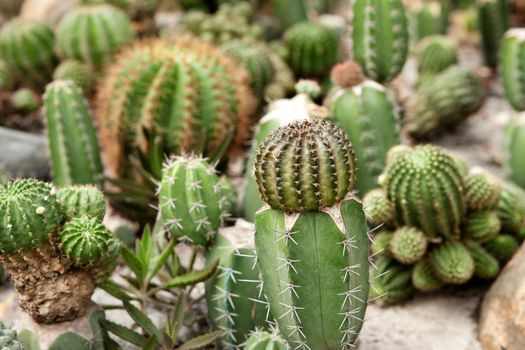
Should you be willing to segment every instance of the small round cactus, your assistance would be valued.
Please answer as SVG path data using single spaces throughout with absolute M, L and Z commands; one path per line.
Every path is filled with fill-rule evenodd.
M 444 284 L 436 275 L 432 269 L 430 261 L 428 257 L 424 257 L 415 264 L 412 273 L 412 283 L 415 288 L 420 291 L 425 292 L 432 292 L 441 288 Z
M 370 298 L 376 300 L 382 306 L 387 306 L 395 304 L 405 300 L 412 296 L 414 289 L 411 283 L 411 267 L 401 264 L 389 257 L 382 256 L 375 262 L 376 268 L 371 266 L 370 271 L 371 280 L 370 291 Z
M 78 86 L 86 93 L 91 91 L 95 80 L 93 74 L 89 70 L 87 66 L 80 62 L 76 60 L 70 59 L 71 60 L 66 60 L 59 64 L 59 65 L 55 70 L 53 76 L 53 80 L 71 80 Z
M 475 269 L 474 274 L 478 277 L 484 279 L 491 279 L 495 278 L 498 274 L 500 270 L 500 266 L 498 260 L 484 249 L 482 246 L 477 243 L 469 241 L 466 241 L 465 244 L 471 255 L 474 262 Z
M 277 333 L 269 333 L 265 331 L 254 331 L 250 337 L 244 344 L 243 349 L 248 350 L 285 350 L 289 348 L 286 343 L 284 339 L 280 337 Z
M 319 120 L 306 120 L 292 123 L 273 132 L 258 149 L 255 171 L 256 180 L 263 200 L 274 209 L 289 212 L 304 212 L 332 206 L 337 202 L 343 200 L 353 187 L 355 174 L 355 162 L 353 149 L 345 133 L 333 123 Z
M 417 56 L 418 71 L 420 75 L 434 75 L 439 73 L 458 62 L 457 46 L 454 40 L 442 35 L 433 35 L 435 36 L 430 36 L 422 40 L 418 45 L 416 50 Z
M 372 254 L 377 255 L 391 256 L 389 249 L 389 244 L 392 238 L 393 234 L 393 232 L 389 231 L 382 231 L 373 237 L 373 240 L 371 244 L 371 250 Z
M 31 89 L 23 88 L 14 92 L 11 98 L 11 103 L 14 108 L 23 112 L 28 113 L 33 112 L 39 108 L 40 104 L 39 98 L 37 96 Z
M 498 179 L 486 172 L 478 168 L 474 168 L 466 179 L 466 194 L 465 196 L 467 207 L 472 210 L 484 210 L 493 208 L 499 200 L 501 189 L 500 183 Z
M 460 242 L 451 241 L 440 245 L 433 249 L 430 256 L 431 267 L 438 278 L 444 282 L 450 284 L 462 284 L 467 282 L 474 275 L 474 261 L 468 249 Z
M 365 79 L 364 74 L 360 65 L 352 60 L 347 60 L 336 65 L 332 68 L 330 76 L 332 83 L 336 86 L 347 89 L 351 88 L 362 83 Z
M 96 186 L 90 185 L 78 185 L 74 186 L 69 186 L 58 189 L 57 194 L 57 198 L 62 207 L 63 212 L 66 219 L 70 220 L 76 217 L 86 216 L 93 217 L 101 221 L 104 217 L 106 209 L 104 195 Z
M 394 217 L 394 207 L 392 203 L 388 200 L 386 192 L 382 189 L 374 189 L 366 194 L 363 199 L 363 207 L 367 220 L 370 225 L 375 226 L 391 223 Z
M 393 258 L 403 264 L 414 264 L 423 257 L 427 249 L 427 241 L 423 232 L 413 227 L 401 227 L 394 232 L 388 246 L 389 251 Z
M 500 232 L 501 227 L 501 223 L 495 211 L 478 211 L 480 212 L 475 212 L 469 215 L 466 219 L 463 232 L 464 236 L 469 239 L 474 241 L 483 243 L 492 239 Z
M 0 349 L 5 350 L 24 350 L 24 345 L 20 342 L 16 331 L 12 329 L 6 327 L 4 323 L 0 320 Z
M 489 253 L 493 256 L 502 264 L 504 264 L 511 259 L 514 254 L 519 248 L 519 244 L 515 237 L 511 235 L 507 234 L 500 234 L 491 240 L 483 244 L 483 248 Z

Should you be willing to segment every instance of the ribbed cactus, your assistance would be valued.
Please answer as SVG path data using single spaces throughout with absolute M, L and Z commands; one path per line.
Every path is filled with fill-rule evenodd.
M 371 242 L 371 246 L 370 248 L 373 255 L 382 255 L 390 257 L 391 255 L 389 249 L 389 244 L 393 236 L 393 232 L 389 231 L 381 231 L 373 237 L 373 241 Z
M 475 267 L 473 259 L 469 251 L 462 243 L 455 241 L 450 241 L 435 247 L 431 252 L 430 257 L 430 261 L 432 269 L 438 278 L 444 282 L 450 284 L 462 284 L 467 282 L 473 276 Z
M 366 75 L 377 82 L 384 83 L 389 82 L 401 72 L 406 60 L 409 46 L 408 27 L 405 9 L 401 0 L 356 0 L 353 6 L 352 30 L 353 55 L 355 60 L 361 64 Z
M 394 207 L 392 203 L 388 200 L 386 192 L 382 189 L 374 189 L 366 194 L 363 199 L 363 208 L 366 215 L 367 221 L 370 225 L 375 226 L 386 224 L 390 224 L 394 218 Z
M 0 349 L 5 350 L 24 350 L 23 344 L 19 340 L 18 335 L 16 331 L 10 328 L 6 327 L 4 323 L 0 320 Z
M 498 260 L 493 256 L 486 251 L 482 246 L 477 243 L 469 241 L 465 241 L 465 245 L 470 253 L 474 262 L 474 275 L 480 278 L 485 279 L 491 279 L 495 278 L 498 274 L 500 270 L 500 266 Z
M 410 38 L 413 43 L 417 43 L 424 38 L 429 36 L 441 34 L 446 34 L 448 26 L 448 19 L 451 9 L 448 1 L 426 1 L 412 1 L 408 3 L 409 7 L 409 15 L 408 15 L 410 31 Z
M 253 332 L 248 340 L 244 344 L 243 349 L 248 350 L 285 350 L 289 349 L 289 348 L 284 339 L 280 336 L 274 332 L 270 333 L 263 331 L 258 330 Z
M 505 33 L 501 46 L 500 59 L 500 67 L 505 96 L 515 110 L 521 111 L 525 111 L 525 70 L 522 64 L 522 58 L 525 53 L 525 28 L 512 28 Z
M 466 203 L 468 208 L 472 210 L 485 210 L 493 208 L 496 204 L 498 202 L 501 190 L 501 185 L 499 180 L 487 172 L 482 170 L 479 168 L 473 168 L 466 178 Z
M 14 87 L 14 83 L 13 79 L 12 74 L 4 61 L 0 59 L 0 91 L 9 91 L 13 89 Z
M 389 252 L 394 259 L 403 264 L 413 264 L 420 260 L 426 252 L 428 243 L 423 232 L 413 227 L 402 227 L 395 230 L 389 243 L 388 248 Z
M 18 17 L 5 24 L 0 31 L 0 55 L 6 64 L 11 73 L 23 84 L 37 87 L 41 87 L 50 81 L 54 69 L 57 62 L 54 52 L 55 37 L 52 28 L 45 24 L 28 19 Z
M 432 292 L 440 288 L 445 284 L 436 275 L 433 270 L 428 256 L 427 256 L 417 262 L 414 266 L 412 273 L 412 283 L 415 288 L 420 291 L 425 292 Z
M 501 223 L 495 211 L 479 211 L 471 214 L 467 216 L 465 220 L 463 232 L 462 232 L 464 237 L 474 241 L 483 243 L 492 239 L 500 232 L 501 227 Z
M 314 349 L 345 349 L 353 346 L 361 327 L 368 297 L 368 242 L 365 218 L 360 202 L 350 194 L 355 174 L 352 147 L 343 131 L 330 122 L 306 120 L 290 124 L 273 132 L 259 148 L 255 169 L 257 181 L 262 197 L 273 209 L 266 207 L 257 213 L 255 221 L 256 229 L 255 241 L 259 265 L 264 283 L 264 289 L 271 311 L 290 346 Z
M 352 143 L 354 149 L 356 153 L 357 165 L 357 177 L 356 188 L 359 194 L 363 194 L 377 186 L 377 179 L 384 169 L 388 149 L 400 143 L 400 135 L 397 115 L 394 107 L 388 97 L 384 87 L 372 81 L 367 81 L 348 90 L 336 92 L 330 107 L 332 114 L 331 119 L 346 132 Z
M 110 5 L 93 5 L 91 6 L 82 6 L 75 8 L 66 14 L 62 19 L 57 30 L 57 45 L 59 54 L 64 58 L 75 59 L 80 61 L 92 67 L 100 68 L 110 61 L 112 55 L 123 45 L 131 41 L 134 36 L 130 21 L 124 12 Z
M 491 240 L 483 244 L 483 248 L 500 262 L 500 264 L 504 264 L 511 259 L 514 254 L 519 248 L 519 244 L 515 237 L 511 235 L 507 234 L 500 234 Z
M 405 121 L 407 131 L 415 137 L 428 137 L 447 127 L 451 126 L 460 122 L 480 108 L 482 104 L 486 94 L 484 86 L 480 78 L 472 72 L 464 68 L 457 66 L 453 66 L 438 74 L 432 81 L 422 85 L 415 95 L 409 100 L 406 108 Z
M 101 221 L 104 217 L 106 209 L 104 195 L 99 189 L 92 185 L 76 185 L 59 188 L 57 191 L 57 201 L 61 204 L 63 213 L 66 219 L 70 220 L 76 217 L 86 216 L 93 217 Z
M 339 55 L 339 45 L 337 36 L 334 30 L 322 24 L 310 22 L 301 22 L 293 26 L 286 31 L 284 37 L 289 53 L 287 62 L 297 77 L 304 78 L 321 78 L 328 74 L 333 65 L 337 62 Z
M 70 59 L 71 60 L 66 60 L 59 64 L 55 70 L 53 76 L 53 80 L 71 80 L 78 86 L 86 93 L 90 92 L 92 88 L 95 81 L 93 74 L 86 65 L 76 60 Z
M 102 168 L 98 143 L 89 108 L 80 88 L 71 81 L 55 81 L 47 86 L 44 96 L 44 109 L 52 168 L 52 174 L 53 182 L 58 186 L 65 186 L 75 184 L 100 184 L 102 175 Z
M 454 40 L 448 37 L 440 35 L 433 35 L 424 39 L 418 44 L 416 48 L 418 71 L 421 77 L 420 78 L 427 76 L 432 76 L 441 72 L 453 65 L 457 64 L 458 61 L 457 46 Z
M 10 101 L 12 106 L 16 109 L 25 113 L 33 112 L 40 107 L 40 103 L 39 99 L 35 93 L 31 89 L 23 88 L 14 92 L 11 97 Z
M 503 231 L 512 234 L 517 235 L 525 229 L 525 191 L 509 182 L 503 182 L 501 189 L 500 197 L 496 207 L 497 214 L 501 222 L 501 226 Z
M 505 138 L 505 166 L 508 177 L 510 180 L 522 188 L 525 188 L 525 164 L 523 154 L 525 150 L 525 115 L 520 115 L 518 117 L 510 122 L 507 128 Z
M 414 292 L 414 288 L 411 283 L 411 267 L 401 264 L 390 258 L 385 256 L 380 256 L 374 264 L 375 266 L 370 266 L 370 275 L 371 279 L 370 292 L 370 298 L 376 300 L 382 306 L 387 306 L 401 302 L 411 297 Z
M 508 7 L 507 0 L 477 0 L 478 18 L 478 23 L 481 35 L 483 51 L 486 65 L 494 69 L 498 63 L 499 54 L 502 37 L 510 25 L 510 13 Z

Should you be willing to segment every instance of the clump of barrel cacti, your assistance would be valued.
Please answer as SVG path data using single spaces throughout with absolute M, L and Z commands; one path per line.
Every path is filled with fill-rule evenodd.
M 411 283 L 411 269 L 409 266 L 401 264 L 396 261 L 395 260 L 385 256 L 380 256 L 370 269 L 370 276 L 371 280 L 370 289 L 370 298 L 377 301 L 382 306 L 389 306 L 403 301 L 409 298 L 414 293 L 414 288 Z
M 505 165 L 507 174 L 509 179 L 520 187 L 525 188 L 525 169 L 523 161 L 523 152 L 525 149 L 525 116 L 521 114 L 510 122 L 507 128 L 505 138 Z
M 130 21 L 124 12 L 110 5 L 103 5 L 91 5 L 81 6 L 73 9 L 62 18 L 57 30 L 57 45 L 59 54 L 64 58 L 75 59 L 95 68 L 101 68 L 108 62 L 113 54 L 122 46 L 132 40 L 134 36 Z
M 8 69 L 12 73 L 14 77 L 22 83 L 36 87 L 41 87 L 50 81 L 52 74 L 57 62 L 54 52 L 55 38 L 52 28 L 45 24 L 34 21 L 30 19 L 20 18 L 15 18 L 4 25 L 0 31 L 0 54 Z
M 368 292 L 368 242 L 366 222 L 361 203 L 350 194 L 355 176 L 355 162 L 352 147 L 345 133 L 333 123 L 319 120 L 305 120 L 289 124 L 273 132 L 258 148 L 255 171 L 258 186 L 262 197 L 268 205 L 256 214 L 255 223 L 256 229 L 255 242 L 259 266 L 262 274 L 263 289 L 279 328 L 290 346 L 303 346 L 313 349 L 347 348 L 354 345 L 362 324 L 362 318 L 366 309 Z M 319 318 L 325 321 L 321 327 L 318 322 Z M 335 254 L 334 247 L 339 247 L 339 254 Z M 321 301 L 319 292 L 325 296 Z
M 406 108 L 405 121 L 407 131 L 415 137 L 428 137 L 447 127 L 457 124 L 476 111 L 480 108 L 484 100 L 486 92 L 483 84 L 480 78 L 472 72 L 464 68 L 457 66 L 452 66 L 439 74 L 431 81 L 424 84 L 419 88 L 414 96 L 409 100 Z
M 78 184 L 100 184 L 102 175 L 102 167 L 98 142 L 88 106 L 81 89 L 71 81 L 63 81 L 59 80 L 48 85 L 44 97 L 44 109 L 52 168 L 52 177 L 55 184 L 59 186 Z
M 70 59 L 71 60 L 66 60 L 59 64 L 55 70 L 53 76 L 53 80 L 71 80 L 86 93 L 91 91 L 95 80 L 92 73 L 86 65 L 76 60 Z
M 13 93 L 10 100 L 12 106 L 16 109 L 26 113 L 34 112 L 36 110 L 40 107 L 40 103 L 39 99 L 35 93 L 35 92 L 30 89 L 26 88 L 21 88 Z
M 438 35 L 434 35 L 426 38 L 421 41 L 416 48 L 417 56 L 418 71 L 421 76 L 420 79 L 438 74 L 458 62 L 457 46 L 454 40 L 445 36 Z
M 505 96 L 515 110 L 521 111 L 525 111 L 525 83 L 523 78 L 525 73 L 522 66 L 522 57 L 525 50 L 525 28 L 512 28 L 505 33 L 501 46 L 500 58 L 501 74 L 505 95 Z
M 86 216 L 95 218 L 101 222 L 104 217 L 106 209 L 104 195 L 99 189 L 92 185 L 75 185 L 59 188 L 57 191 L 57 201 L 61 204 L 65 218 L 69 220 L 77 217 Z
M 13 89 L 14 85 L 12 74 L 7 66 L 4 61 L 0 59 L 0 91 L 9 91 Z
M 310 22 L 302 22 L 293 26 L 286 31 L 284 37 L 288 51 L 288 57 L 287 62 L 297 77 L 306 78 L 321 78 L 328 74 L 333 65 L 337 62 L 339 54 L 339 47 L 337 35 L 334 30 L 322 24 Z
M 285 350 L 289 348 L 284 339 L 275 332 L 269 333 L 265 331 L 257 330 L 252 332 L 250 337 L 244 344 L 243 349 L 248 350 Z
M 70 218 L 63 217 L 64 209 L 57 199 L 56 190 L 50 185 L 31 178 L 12 181 L 0 186 L 0 234 L 3 238 L 0 242 L 0 261 L 9 273 L 19 295 L 20 305 L 36 322 L 51 323 L 72 320 L 82 315 L 91 304 L 91 297 L 96 283 L 106 276 L 119 253 L 120 244 L 102 224 L 98 218 L 85 216 Z
M 353 55 L 355 60 L 362 66 L 365 73 L 368 77 L 380 83 L 385 83 L 390 81 L 400 73 L 405 63 L 408 54 L 409 40 L 407 18 L 402 0 L 356 0 L 353 6 L 353 14 L 351 26 L 352 31 Z M 386 22 L 384 18 L 390 18 Z
M 408 3 L 408 16 L 410 32 L 410 38 L 413 43 L 417 43 L 428 36 L 439 35 L 443 35 L 447 33 L 449 15 L 451 11 L 450 4 L 446 1 L 426 1 L 412 1 Z
M 494 69 L 498 63 L 498 57 L 502 38 L 506 31 L 509 27 L 510 15 L 507 2 L 506 0 L 477 0 L 478 18 L 478 23 L 481 35 L 483 51 L 486 65 Z
M 6 327 L 4 323 L 0 320 L 0 349 L 7 350 L 24 350 L 24 346 L 20 341 L 18 335 L 16 331 L 10 328 Z

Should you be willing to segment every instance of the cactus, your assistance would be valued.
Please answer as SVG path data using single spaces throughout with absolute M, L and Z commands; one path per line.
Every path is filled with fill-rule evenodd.
M 451 9 L 447 1 L 415 1 L 409 3 L 409 16 L 410 38 L 413 43 L 417 43 L 429 36 L 442 34 L 442 35 L 446 34 L 448 27 L 448 19 Z
M 221 206 L 224 213 L 223 217 L 227 217 L 236 213 L 237 213 L 237 194 L 234 187 L 233 183 L 226 176 L 222 176 L 219 181 L 218 187 L 221 189 L 222 196 L 226 198 L 225 203 Z
M 70 220 L 76 217 L 87 216 L 96 218 L 100 222 L 103 220 L 106 209 L 104 195 L 99 189 L 92 185 L 78 185 L 74 186 L 69 186 L 58 189 L 57 194 L 57 201 L 61 204 L 63 213 L 66 219 Z
M 493 176 L 479 168 L 473 168 L 471 172 L 466 179 L 466 194 L 465 196 L 467 207 L 472 210 L 483 210 L 492 209 L 498 201 L 501 190 L 501 186 L 499 180 Z
M 94 77 L 90 71 L 87 66 L 78 61 L 70 59 L 71 60 L 66 60 L 59 64 L 59 65 L 55 70 L 53 76 L 53 80 L 71 80 L 78 86 L 86 93 L 89 93 L 91 90 L 95 81 Z
M 423 85 L 408 103 L 406 110 L 405 121 L 407 131 L 415 137 L 427 137 L 447 127 L 458 123 L 471 114 L 477 111 L 481 106 L 485 97 L 485 89 L 481 80 L 477 75 L 466 69 L 458 66 L 452 66 L 447 69 L 436 76 L 433 81 Z
M 525 111 L 525 86 L 524 73 L 522 65 L 522 59 L 525 48 L 525 28 L 512 28 L 505 33 L 502 44 L 500 56 L 501 75 L 505 94 L 505 96 L 515 110 L 520 111 Z
M 335 65 L 332 69 L 330 75 L 331 81 L 333 85 L 340 87 L 344 89 L 348 89 L 360 84 L 365 80 L 364 74 L 362 70 L 361 66 L 352 60 L 347 60 Z
M 318 82 L 314 80 L 304 79 L 300 79 L 294 86 L 295 92 L 298 94 L 303 94 L 310 98 L 312 101 L 320 97 L 322 93 L 322 91 L 321 87 L 318 83 Z
M 496 236 L 500 231 L 501 227 L 501 223 L 498 217 L 496 212 L 492 211 L 479 211 L 468 215 L 465 221 L 463 233 L 464 237 L 474 241 L 482 243 L 490 240 Z
M 357 179 L 356 188 L 359 194 L 363 194 L 377 186 L 377 179 L 384 169 L 388 149 L 400 143 L 400 135 L 396 112 L 388 97 L 384 87 L 372 81 L 367 81 L 349 90 L 343 91 L 336 96 L 331 104 L 332 120 L 347 133 L 352 142 L 357 157 Z
M 431 252 L 430 257 L 430 261 L 432 269 L 438 278 L 444 282 L 450 284 L 464 284 L 473 276 L 475 267 L 474 261 L 469 251 L 461 242 L 451 241 L 442 244 L 434 248 Z
M 403 264 L 414 264 L 422 258 L 426 252 L 427 248 L 427 241 L 423 232 L 413 227 L 402 227 L 395 230 L 389 243 L 388 248 L 391 255 L 394 258 L 399 262 Z
M 17 80 L 34 87 L 40 87 L 46 84 L 50 80 L 57 61 L 53 51 L 54 47 L 55 39 L 53 31 L 49 26 L 29 19 L 21 18 L 15 18 L 4 25 L 0 31 L 0 55 L 3 59 L 9 70 Z
M 382 189 L 374 189 L 366 194 L 363 199 L 363 208 L 367 218 L 368 223 L 373 226 L 378 226 L 384 224 L 390 224 L 394 217 L 394 207 L 392 203 L 388 200 L 386 192 Z
M 429 258 L 427 256 L 417 262 L 414 266 L 412 273 L 412 283 L 415 288 L 420 291 L 425 292 L 432 292 L 437 290 L 441 288 L 444 284 L 436 275 L 433 271 Z
M 95 68 L 100 68 L 107 64 L 113 55 L 118 49 L 132 40 L 134 36 L 130 21 L 124 12 L 110 5 L 94 5 L 90 6 L 82 6 L 75 8 L 66 14 L 60 22 L 57 31 L 57 45 L 59 54 L 62 58 L 75 59 Z
M 13 79 L 12 74 L 6 64 L 3 60 L 0 60 L 0 92 L 3 91 L 11 91 L 14 87 L 14 83 Z
M 307 3 L 303 0 L 271 0 L 272 8 L 274 13 L 279 20 L 283 28 L 287 29 L 298 23 L 300 23 L 308 20 L 308 8 Z
M 393 235 L 393 232 L 389 231 L 382 231 L 375 235 L 371 244 L 371 251 L 373 255 L 373 256 L 378 255 L 383 255 L 389 257 L 391 257 L 391 255 L 388 247 Z
M 474 275 L 480 278 L 485 279 L 494 279 L 498 274 L 500 270 L 500 266 L 498 260 L 486 251 L 482 246 L 477 243 L 469 241 L 465 241 L 465 245 L 470 253 L 474 262 Z
M 500 234 L 491 240 L 483 244 L 483 248 L 490 254 L 496 258 L 500 263 L 500 264 L 504 264 L 510 260 L 519 247 L 519 243 L 514 236 L 507 234 Z
M 321 24 L 310 22 L 303 22 L 294 25 L 285 32 L 284 39 L 289 52 L 288 59 L 288 64 L 297 77 L 304 78 L 321 78 L 328 74 L 333 65 L 337 62 L 339 54 L 339 45 L 336 33 L 330 28 Z
M 40 106 L 40 102 L 38 98 L 34 92 L 31 89 L 23 88 L 14 92 L 12 96 L 10 101 L 12 106 L 16 109 L 21 111 L 25 113 L 30 113 L 36 111 Z
M 510 122 L 507 128 L 505 136 L 505 156 L 506 154 L 505 165 L 506 171 L 509 179 L 522 188 L 525 188 L 525 167 L 523 163 L 523 152 L 525 149 L 525 118 L 521 115 Z
M 5 350 L 24 350 L 24 346 L 20 341 L 18 335 L 16 331 L 10 328 L 6 327 L 4 323 L 0 320 L 0 349 Z
M 356 0 L 353 6 L 352 31 L 353 54 L 356 61 L 362 65 L 365 75 L 380 83 L 385 83 L 391 81 L 401 72 L 407 57 L 409 44 L 407 18 L 403 4 L 401 0 Z
M 414 289 L 411 283 L 411 269 L 409 266 L 403 265 L 388 257 L 382 256 L 374 263 L 376 267 L 371 267 L 370 276 L 371 276 L 370 297 L 373 300 L 377 300 L 378 304 L 382 306 L 389 306 L 403 301 L 409 298 L 413 295 Z
M 352 189 L 355 171 L 351 146 L 343 131 L 331 123 L 318 120 L 307 120 L 293 123 L 274 131 L 258 149 L 255 173 L 261 196 L 273 209 L 265 207 L 256 214 L 255 223 L 256 229 L 255 242 L 259 266 L 262 272 L 263 286 L 271 311 L 290 346 L 322 350 L 348 348 L 354 345 L 362 324 L 368 296 L 368 244 L 365 217 L 360 202 L 348 192 Z M 340 254 L 335 254 L 334 247 L 339 247 Z
M 417 55 L 416 58 L 420 76 L 433 76 L 443 71 L 449 67 L 458 63 L 457 45 L 454 40 L 442 35 L 433 35 L 424 39 L 417 45 L 416 50 Z
M 87 102 L 83 96 L 81 89 L 71 81 L 55 81 L 47 86 L 44 96 L 44 112 L 46 123 L 49 146 L 51 157 L 53 182 L 58 186 L 63 186 L 75 184 L 99 184 L 102 176 L 102 168 L 98 143 Z
M 506 0 L 477 0 L 478 18 L 478 22 L 482 40 L 482 44 L 485 62 L 489 67 L 494 68 L 497 66 L 501 42 L 503 36 L 510 25 L 510 14 Z
M 263 331 L 258 330 L 253 332 L 248 340 L 244 344 L 243 349 L 248 350 L 285 350 L 289 349 L 289 348 L 284 339 L 275 332 L 270 333 Z
M 496 211 L 501 222 L 502 231 L 517 235 L 525 228 L 525 191 L 509 182 L 503 182 L 501 189 L 500 197 L 496 207 Z

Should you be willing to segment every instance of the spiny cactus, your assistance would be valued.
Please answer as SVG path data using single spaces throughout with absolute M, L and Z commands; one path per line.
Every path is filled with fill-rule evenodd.
M 347 60 L 337 64 L 332 68 L 330 75 L 331 80 L 332 84 L 339 87 L 344 89 L 348 89 L 360 84 L 365 80 L 364 74 L 360 65 L 352 60 Z
M 259 148 L 255 169 L 257 181 L 262 197 L 273 209 L 265 207 L 256 214 L 255 222 L 256 228 L 255 243 L 266 296 L 272 313 L 290 346 L 322 350 L 348 348 L 354 345 L 361 326 L 367 302 L 368 290 L 368 243 L 366 222 L 361 203 L 350 194 L 354 177 L 353 155 L 351 146 L 343 131 L 330 122 L 305 120 L 293 123 L 274 131 Z M 334 247 L 339 247 L 340 254 L 335 254 Z
M 474 241 L 483 243 L 492 239 L 500 232 L 501 227 L 501 223 L 495 211 L 479 211 L 471 214 L 467 216 L 464 226 L 463 233 L 464 237 Z
M 31 89 L 23 88 L 14 92 L 10 100 L 12 106 L 18 110 L 27 113 L 33 112 L 40 107 L 40 103 L 39 99 Z
M 297 77 L 306 78 L 321 78 L 330 72 L 331 67 L 337 62 L 339 54 L 339 45 L 336 33 L 330 28 L 321 24 L 310 22 L 302 22 L 293 26 L 286 31 L 284 35 L 284 39 L 289 52 L 288 59 L 288 63 Z
M 421 87 L 408 103 L 406 109 L 405 121 L 407 131 L 415 137 L 428 137 L 446 127 L 451 126 L 460 122 L 480 108 L 482 104 L 486 94 L 484 86 L 480 78 L 472 72 L 464 68 L 457 66 L 452 66 L 439 74 L 431 81 L 421 86 Z
M 13 89 L 14 87 L 14 83 L 13 79 L 12 74 L 4 61 L 0 59 L 0 91 L 9 91 Z
M 4 323 L 0 320 L 0 349 L 5 350 L 24 350 L 23 344 L 19 340 L 18 335 L 16 331 L 10 328 L 6 327 Z
M 134 36 L 130 21 L 124 12 L 110 5 L 97 5 L 87 6 L 88 5 L 74 8 L 63 17 L 57 29 L 57 45 L 59 53 L 63 58 L 74 59 L 78 60 L 92 67 L 100 68 L 109 62 L 112 55 L 122 46 L 132 40 Z
M 484 279 L 494 279 L 498 274 L 500 270 L 500 266 L 498 260 L 486 251 L 482 246 L 477 243 L 470 241 L 465 241 L 465 245 L 470 253 L 474 262 L 474 274 L 478 277 Z
M 252 333 L 250 337 L 244 344 L 243 349 L 248 350 L 286 350 L 290 348 L 286 343 L 284 339 L 275 332 L 270 333 L 263 331 L 257 330 Z
M 374 189 L 366 194 L 363 199 L 363 208 L 367 218 L 368 223 L 373 226 L 379 226 L 377 225 L 387 224 L 391 223 L 394 217 L 394 207 L 392 203 L 388 200 L 386 192 L 382 189 Z
M 370 248 L 373 256 L 378 255 L 382 255 L 386 256 L 391 257 L 389 249 L 389 244 L 393 236 L 393 232 L 389 231 L 381 231 L 373 237 L 373 241 L 371 242 L 371 246 Z
M 427 1 L 412 1 L 408 3 L 409 7 L 409 16 L 410 38 L 413 43 L 417 43 L 423 39 L 429 36 L 441 34 L 446 34 L 448 26 L 448 19 L 451 9 L 448 1 Z
M 525 111 L 525 81 L 524 77 L 525 71 L 522 64 L 522 58 L 525 51 L 525 28 L 512 28 L 505 33 L 502 44 L 500 56 L 501 75 L 505 94 L 505 96 L 515 110 L 521 111 Z
M 36 87 L 40 87 L 46 84 L 50 80 L 57 61 L 54 52 L 55 37 L 52 28 L 45 24 L 28 19 L 18 17 L 5 24 L 0 31 L 0 55 L 14 77 L 22 83 Z
M 473 276 L 475 267 L 473 259 L 469 251 L 462 243 L 455 241 L 450 241 L 435 247 L 431 252 L 430 257 L 430 261 L 432 269 L 438 278 L 444 282 L 450 284 L 462 284 L 467 282 Z
M 388 149 L 400 143 L 400 135 L 397 115 L 394 107 L 388 97 L 384 87 L 372 81 L 367 81 L 348 90 L 336 92 L 337 96 L 333 98 L 330 108 L 332 112 L 332 120 L 347 133 L 352 142 L 353 147 L 356 153 L 357 165 L 357 177 L 356 188 L 359 194 L 363 194 L 377 186 L 377 179 L 384 169 Z
M 518 235 L 525 227 L 525 191 L 509 182 L 503 182 L 499 200 L 496 206 L 496 210 L 501 223 L 502 231 L 516 235 Z
M 403 264 L 413 264 L 420 260 L 426 252 L 427 248 L 427 241 L 423 232 L 413 227 L 401 227 L 394 232 L 388 246 L 389 251 L 393 258 Z
M 78 86 L 86 93 L 90 92 L 92 88 L 95 81 L 93 75 L 90 71 L 87 66 L 80 62 L 76 60 L 70 59 L 71 60 L 66 60 L 59 64 L 55 70 L 53 76 L 53 80 L 71 80 Z
M 99 189 L 92 185 L 76 185 L 59 188 L 57 192 L 57 201 L 61 204 L 63 213 L 66 219 L 70 220 L 76 217 L 86 216 L 93 217 L 100 221 L 104 218 L 106 209 L 104 195 Z
M 420 79 L 425 76 L 433 76 L 440 73 L 450 66 L 457 64 L 458 61 L 457 46 L 454 40 L 445 36 L 439 35 L 434 35 L 426 38 L 421 41 L 416 48 L 417 57 L 416 57 Z
M 505 165 L 506 170 L 509 179 L 520 187 L 525 188 L 525 165 L 523 162 L 523 153 L 525 149 L 525 113 L 510 122 L 507 128 L 505 138 L 505 156 L 506 154 Z
M 510 25 L 510 15 L 507 2 L 506 0 L 477 0 L 478 18 L 478 22 L 482 40 L 482 44 L 485 62 L 489 67 L 493 68 L 497 67 L 501 41 L 504 34 Z
M 353 54 L 355 60 L 361 64 L 366 75 L 379 83 L 387 83 L 397 76 L 404 66 L 407 57 L 409 44 L 407 19 L 405 10 L 401 0 L 356 0 L 353 6 L 352 31 Z
M 63 186 L 75 184 L 99 184 L 102 176 L 102 167 L 98 142 L 88 106 L 81 89 L 71 81 L 55 81 L 47 86 L 44 96 L 44 110 L 52 167 L 52 174 L 53 182 L 58 186 Z
M 504 264 L 510 260 L 519 247 L 519 243 L 514 236 L 507 234 L 500 234 L 491 240 L 483 244 L 483 248 L 500 262 L 500 264 Z
M 403 301 L 411 297 L 414 292 L 414 288 L 411 283 L 411 267 L 398 263 L 394 259 L 384 256 L 380 256 L 374 264 L 375 266 L 370 266 L 370 275 L 371 279 L 370 292 L 370 299 L 375 300 L 382 306 L 389 306 Z
M 493 208 L 499 200 L 501 189 L 500 181 L 489 173 L 484 171 L 479 168 L 473 168 L 469 175 L 466 177 L 466 192 L 465 196 L 467 207 L 472 210 L 485 210 Z
M 425 292 L 432 292 L 437 290 L 443 286 L 444 284 L 436 275 L 433 270 L 428 256 L 427 256 L 417 262 L 414 266 L 412 273 L 412 283 L 415 288 L 420 291 Z

